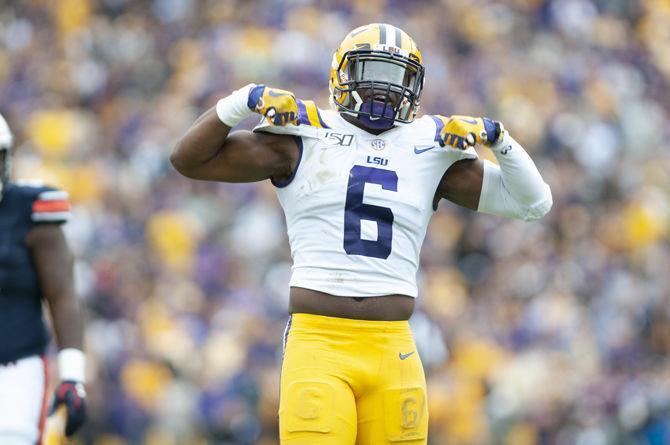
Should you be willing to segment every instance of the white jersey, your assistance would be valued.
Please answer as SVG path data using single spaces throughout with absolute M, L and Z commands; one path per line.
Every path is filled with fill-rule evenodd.
M 416 273 L 418 268 L 420 250 L 433 209 L 433 199 L 441 178 L 450 165 L 459 160 L 478 157 L 473 148 L 464 151 L 440 147 L 436 139 L 444 121 L 437 117 L 426 116 L 378 135 L 371 134 L 347 122 L 335 111 L 317 110 L 313 103 L 300 101 L 301 125 L 280 127 L 272 126 L 263 121 L 253 130 L 296 136 L 300 151 L 300 159 L 292 177 L 284 183 L 273 182 L 277 187 L 277 195 L 285 213 L 289 241 L 294 264 L 290 286 L 307 288 L 334 295 L 361 297 L 397 294 L 417 297 Z

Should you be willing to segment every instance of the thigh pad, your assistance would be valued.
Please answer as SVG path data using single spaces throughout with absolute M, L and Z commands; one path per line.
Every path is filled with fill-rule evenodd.
M 427 435 L 428 415 L 426 403 L 426 396 L 424 387 L 415 387 L 413 388 L 407 388 L 387 390 L 384 394 L 384 420 L 387 439 L 392 442 L 398 442 L 411 441 L 425 439 Z
M 289 384 L 286 395 L 286 405 L 289 412 L 287 416 L 285 425 L 288 432 L 309 432 L 330 433 L 333 429 L 333 425 L 335 410 L 334 404 L 335 398 L 335 388 L 328 383 L 315 381 L 299 381 Z

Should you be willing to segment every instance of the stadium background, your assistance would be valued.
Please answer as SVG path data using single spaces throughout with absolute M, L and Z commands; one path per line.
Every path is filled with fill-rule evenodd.
M 30 0 L 0 2 L 0 107 L 18 136 L 17 176 L 44 179 L 71 192 L 75 217 L 66 229 L 78 257 L 77 283 L 86 306 L 90 420 L 78 441 L 97 445 L 146 444 L 276 444 L 279 346 L 285 321 L 290 259 L 282 216 L 269 182 L 250 185 L 209 184 L 186 180 L 173 171 L 167 159 L 174 141 L 199 114 L 233 89 L 253 80 L 288 89 L 327 108 L 327 76 L 332 53 L 348 30 L 365 23 L 384 21 L 403 27 L 420 44 L 428 71 L 422 109 L 429 113 L 484 115 L 502 120 L 533 156 L 554 193 L 554 208 L 543 220 L 530 224 L 472 213 L 443 202 L 430 227 L 422 253 L 420 304 L 412 322 L 427 372 L 431 418 L 430 444 L 661 444 L 670 442 L 670 256 L 668 245 L 670 174 L 670 56 L 670 3 L 666 0 L 350 1 Z

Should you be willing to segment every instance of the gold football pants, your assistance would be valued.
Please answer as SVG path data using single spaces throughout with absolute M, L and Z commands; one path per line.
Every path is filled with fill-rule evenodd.
M 418 445 L 427 443 L 428 420 L 425 377 L 419 356 L 407 321 L 369 321 L 301 314 L 293 314 L 286 328 L 284 356 L 282 367 L 279 416 L 280 428 L 281 445 Z

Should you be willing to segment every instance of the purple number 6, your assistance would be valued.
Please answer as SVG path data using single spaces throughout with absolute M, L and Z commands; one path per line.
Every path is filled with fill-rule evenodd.
M 397 191 L 398 176 L 394 171 L 358 165 L 352 168 L 350 172 L 346 198 L 344 220 L 344 240 L 343 244 L 345 252 L 350 255 L 359 255 L 383 259 L 387 259 L 391 253 L 394 215 L 390 208 L 363 203 L 364 188 L 366 183 L 379 184 L 384 190 Z M 377 241 L 361 239 L 361 220 L 368 220 L 377 223 Z

